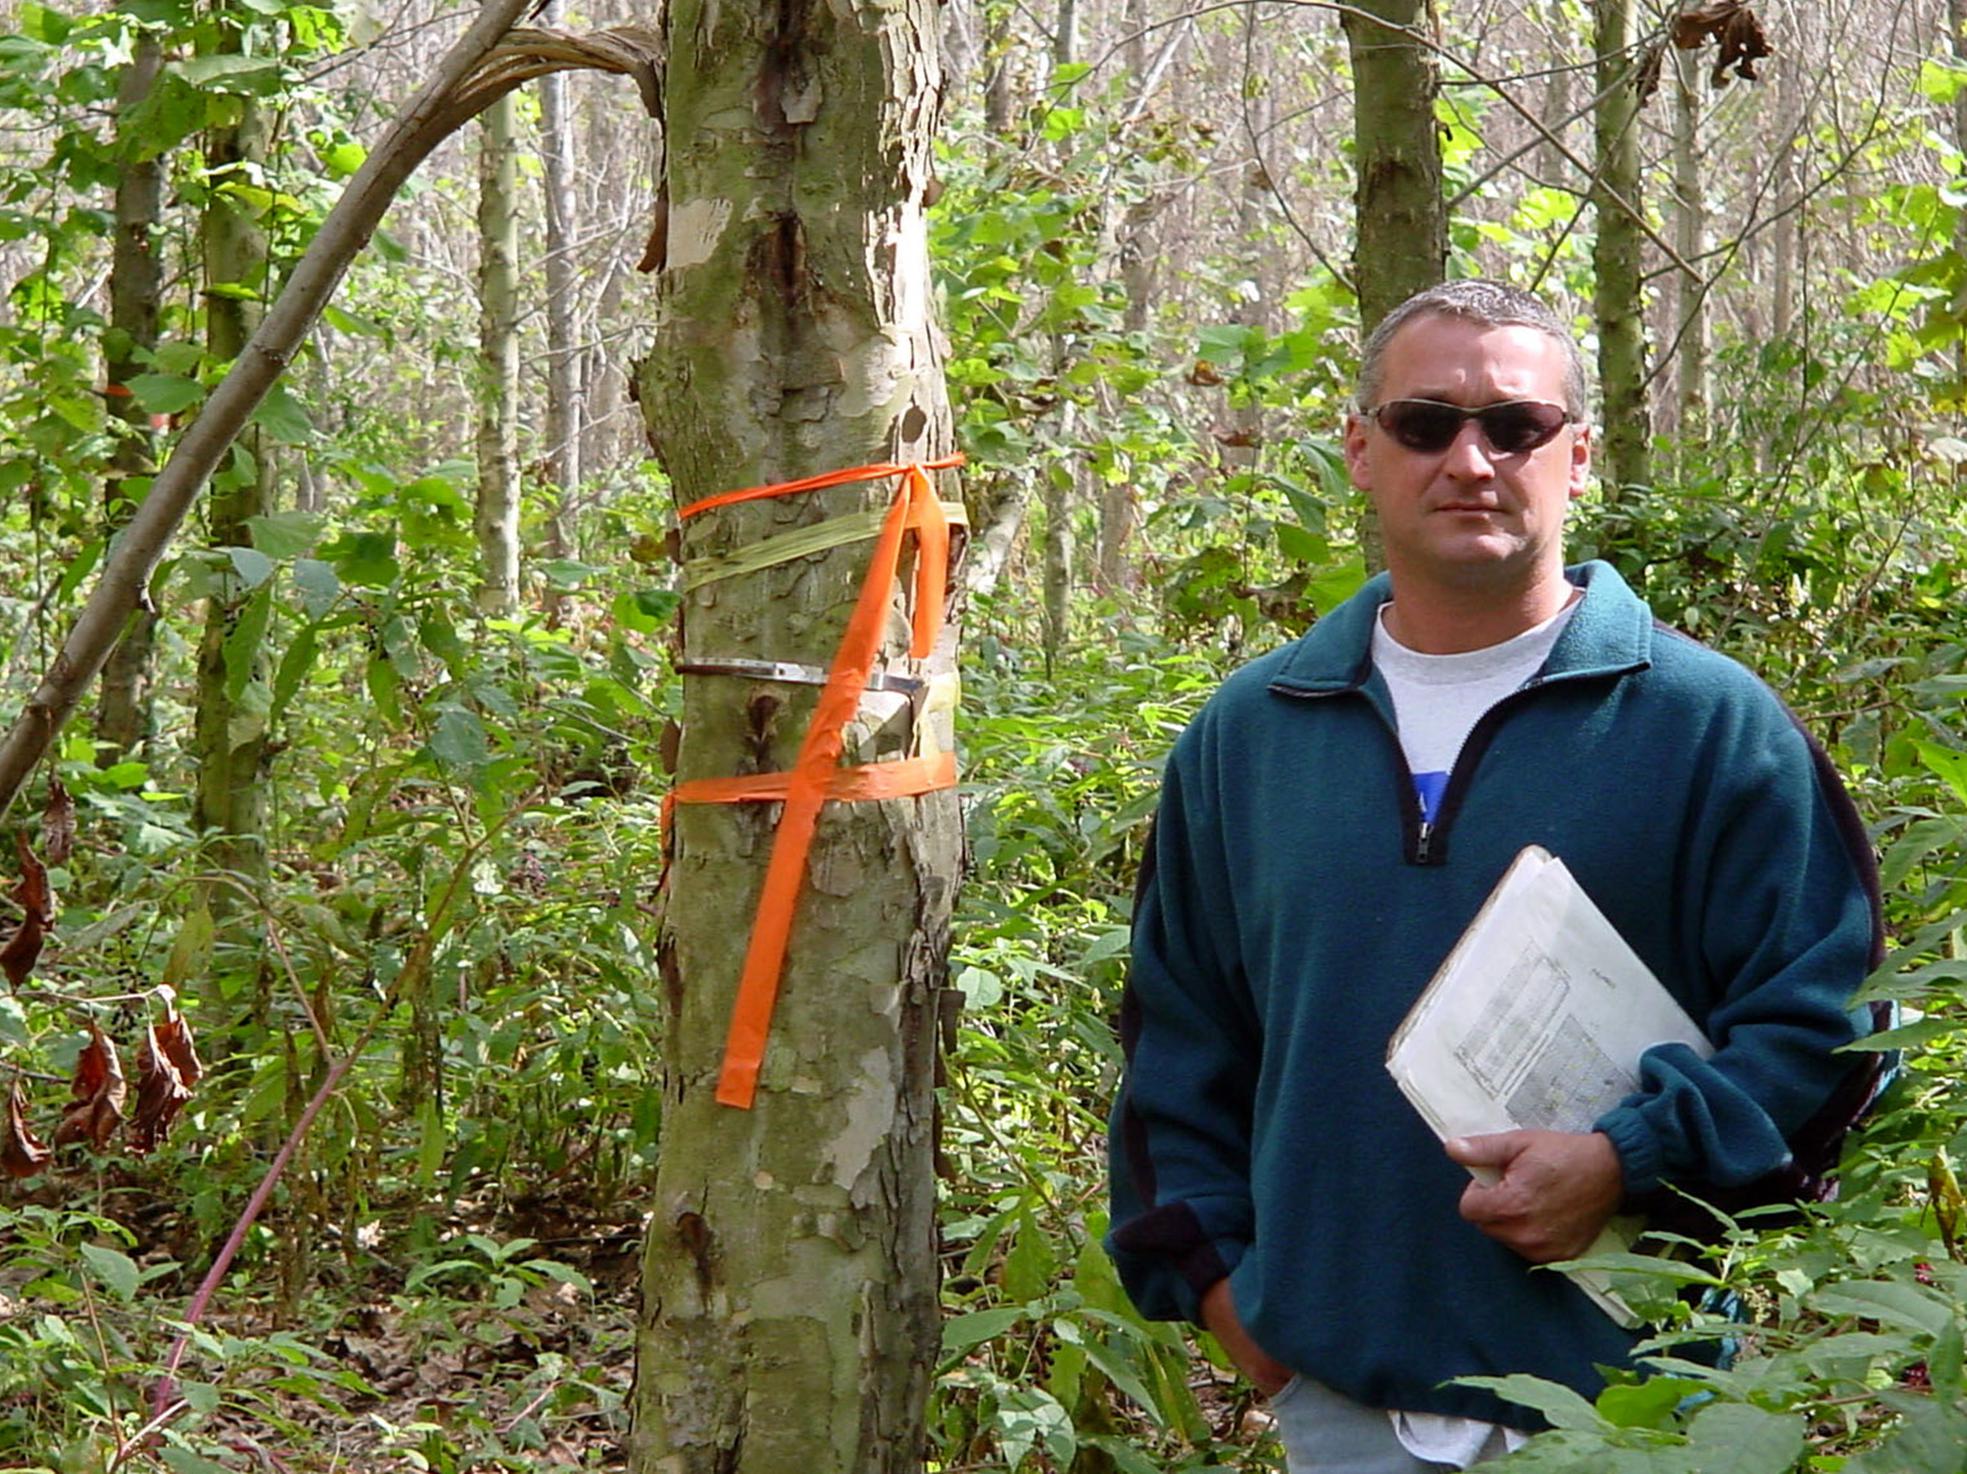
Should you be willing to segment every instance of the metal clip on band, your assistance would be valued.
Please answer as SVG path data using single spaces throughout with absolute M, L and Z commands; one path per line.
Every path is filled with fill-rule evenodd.
M 698 661 L 675 664 L 674 669 L 679 675 L 700 675 L 723 676 L 819 686 L 827 684 L 828 672 L 822 667 L 791 662 L 734 658 L 716 661 Z M 923 679 L 884 671 L 871 671 L 863 689 L 871 691 L 891 691 L 914 697 L 924 686 Z

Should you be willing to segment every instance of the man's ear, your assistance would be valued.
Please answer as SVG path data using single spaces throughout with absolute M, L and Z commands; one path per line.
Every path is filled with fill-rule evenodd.
M 1582 423 L 1574 428 L 1569 471 L 1569 496 L 1573 501 L 1583 496 L 1589 484 L 1592 446 L 1592 426 Z
M 1371 490 L 1370 475 L 1366 460 L 1368 426 L 1364 417 L 1356 412 L 1349 412 L 1345 423 L 1344 454 L 1350 478 L 1355 488 L 1365 492 Z

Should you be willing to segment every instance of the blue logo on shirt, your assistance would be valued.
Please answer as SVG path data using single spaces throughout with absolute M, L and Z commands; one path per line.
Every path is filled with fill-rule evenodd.
M 1435 822 L 1450 775 L 1444 770 L 1412 773 L 1414 785 L 1421 804 L 1423 822 L 1431 824 Z

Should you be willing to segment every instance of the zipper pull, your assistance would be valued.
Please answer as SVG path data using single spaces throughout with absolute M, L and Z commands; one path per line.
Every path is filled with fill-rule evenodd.
M 1418 827 L 1415 857 L 1417 864 L 1426 865 L 1430 863 L 1431 841 L 1434 825 L 1424 818 Z

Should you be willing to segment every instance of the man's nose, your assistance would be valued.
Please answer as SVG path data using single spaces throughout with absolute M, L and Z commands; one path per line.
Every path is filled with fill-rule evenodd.
M 1471 418 L 1464 421 L 1445 454 L 1443 468 L 1448 474 L 1464 479 L 1488 478 L 1494 474 L 1493 454 L 1483 436 L 1479 420 Z

